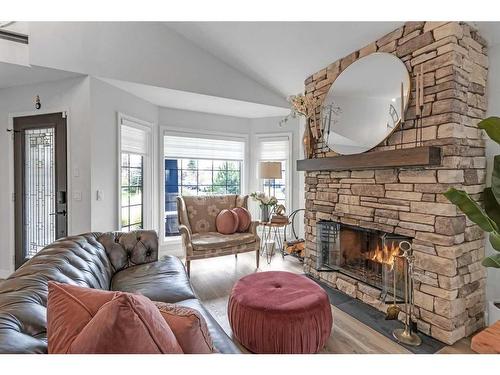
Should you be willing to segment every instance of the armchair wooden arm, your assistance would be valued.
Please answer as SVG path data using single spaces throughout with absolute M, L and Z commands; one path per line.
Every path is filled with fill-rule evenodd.
M 192 242 L 192 234 L 190 228 L 185 225 L 181 224 L 178 228 L 181 235 L 183 247 L 187 256 L 192 255 L 193 251 Z

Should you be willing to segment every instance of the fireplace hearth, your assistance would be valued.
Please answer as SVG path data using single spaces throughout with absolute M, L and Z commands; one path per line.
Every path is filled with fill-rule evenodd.
M 320 220 L 317 224 L 317 248 L 319 252 L 316 264 L 316 271 L 336 271 L 381 290 L 381 299 L 385 302 L 393 302 L 395 293 L 396 299 L 404 298 L 404 277 L 406 270 L 404 260 L 401 256 L 401 246 L 402 242 L 411 243 L 411 238 L 359 227 L 352 226 L 332 221 Z

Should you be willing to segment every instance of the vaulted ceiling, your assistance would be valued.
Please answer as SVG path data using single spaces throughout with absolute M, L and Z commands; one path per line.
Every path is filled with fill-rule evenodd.
M 373 41 L 403 24 L 403 22 L 170 22 L 165 24 L 197 45 L 244 73 L 248 76 L 284 96 L 302 92 L 304 79 L 309 75 L 319 70 L 330 63 Z

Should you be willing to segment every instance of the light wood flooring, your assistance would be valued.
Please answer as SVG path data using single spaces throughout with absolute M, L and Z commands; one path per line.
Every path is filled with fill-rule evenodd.
M 239 254 L 237 259 L 232 255 L 223 257 L 191 261 L 191 281 L 196 292 L 207 308 L 227 333 L 232 335 L 227 316 L 227 305 L 229 294 L 235 282 L 240 278 L 251 273 L 273 270 L 280 270 L 298 273 L 302 273 L 302 264 L 296 259 L 288 256 L 283 260 L 278 254 L 273 257 L 272 262 L 268 265 L 265 259 L 261 257 L 259 270 L 255 269 L 255 257 L 254 253 Z M 331 335 L 322 353 L 357 354 L 365 353 L 378 354 L 402 354 L 409 353 L 408 350 L 337 308 L 332 306 L 334 318 L 334 327 Z M 437 353 L 464 354 L 472 353 L 469 339 L 464 339 L 451 346 L 445 347 Z M 179 249 L 170 247 L 168 254 L 180 255 Z

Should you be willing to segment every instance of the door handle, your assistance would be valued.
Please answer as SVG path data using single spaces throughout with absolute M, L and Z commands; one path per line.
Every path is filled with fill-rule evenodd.
M 61 215 L 66 216 L 67 212 L 66 210 L 61 210 L 63 211 L 59 211 L 52 213 L 48 214 L 51 216 L 57 215 Z

